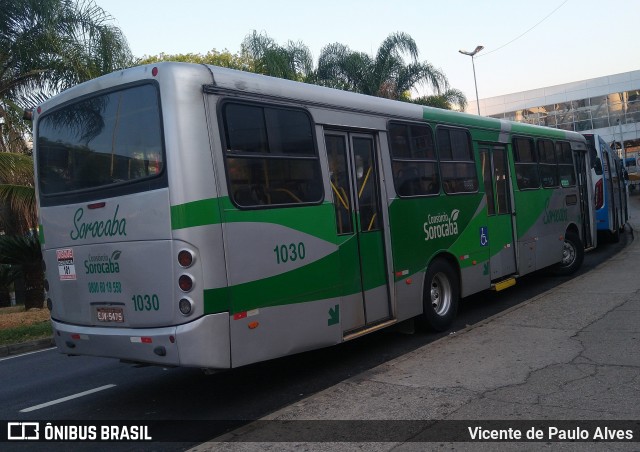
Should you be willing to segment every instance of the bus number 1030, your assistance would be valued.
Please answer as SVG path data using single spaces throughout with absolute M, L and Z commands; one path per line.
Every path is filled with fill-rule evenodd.
M 273 250 L 276 256 L 276 260 L 277 264 L 285 263 L 289 261 L 294 262 L 298 260 L 304 260 L 306 256 L 306 251 L 305 246 L 303 242 L 296 243 L 277 245 Z
M 144 295 L 136 295 L 132 296 L 132 300 L 134 304 L 134 311 L 159 311 L 159 298 L 156 294 L 150 295 L 146 294 Z

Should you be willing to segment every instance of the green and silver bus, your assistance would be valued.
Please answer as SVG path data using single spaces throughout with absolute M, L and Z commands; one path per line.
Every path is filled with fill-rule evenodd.
M 119 71 L 71 88 L 38 107 L 34 115 L 35 169 L 47 294 L 57 348 L 64 354 L 115 357 L 126 361 L 217 369 L 226 369 L 340 343 L 415 317 L 434 330 L 447 330 L 456 314 L 460 298 L 483 290 L 508 288 L 521 276 L 549 266 L 566 275 L 579 267 L 583 258 L 584 205 L 580 182 L 587 172 L 585 139 L 581 134 L 431 108 L 211 66 L 164 63 Z

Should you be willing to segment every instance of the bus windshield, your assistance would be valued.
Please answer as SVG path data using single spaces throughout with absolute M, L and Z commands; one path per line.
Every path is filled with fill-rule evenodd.
M 158 90 L 153 84 L 144 84 L 91 97 L 44 114 L 40 120 L 37 135 L 38 174 L 41 193 L 44 197 L 76 192 L 91 191 L 100 188 L 126 184 L 158 176 L 163 170 L 163 145 Z

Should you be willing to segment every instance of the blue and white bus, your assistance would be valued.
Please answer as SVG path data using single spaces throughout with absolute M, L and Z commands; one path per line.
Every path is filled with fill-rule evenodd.
M 596 158 L 592 159 L 594 163 L 592 167 L 592 176 L 594 188 L 594 202 L 596 210 L 596 216 L 597 232 L 608 235 L 613 242 L 618 242 L 620 232 L 624 232 L 625 225 L 628 219 L 626 182 L 623 173 L 623 162 L 599 134 L 584 134 L 592 153 Z

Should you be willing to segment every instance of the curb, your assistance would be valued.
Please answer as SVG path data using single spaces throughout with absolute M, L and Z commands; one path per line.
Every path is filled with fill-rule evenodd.
M 20 354 L 39 350 L 52 347 L 55 347 L 55 343 L 53 337 L 42 339 L 19 343 L 0 346 L 0 357 L 4 357 L 12 355 L 16 355 Z

